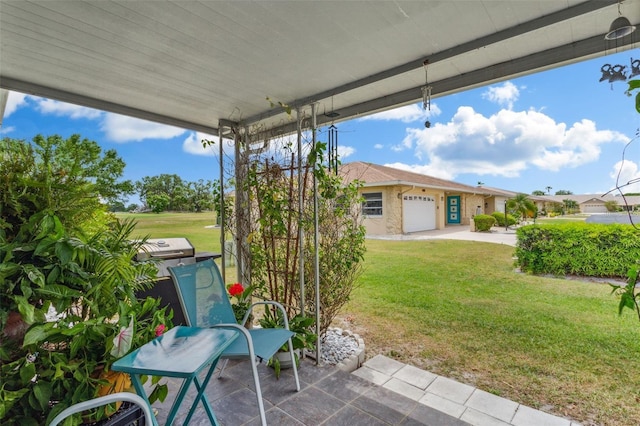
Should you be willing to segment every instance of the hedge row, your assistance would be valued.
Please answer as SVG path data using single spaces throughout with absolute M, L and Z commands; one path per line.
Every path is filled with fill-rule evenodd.
M 522 271 L 535 274 L 574 275 L 594 277 L 613 277 L 626 278 L 628 269 L 640 259 L 640 231 L 630 225 L 608 224 L 569 223 L 553 225 L 531 225 L 517 229 L 516 264 Z
M 496 220 L 496 225 L 500 227 L 504 227 L 505 225 L 505 214 L 501 212 L 497 211 L 491 214 Z M 508 227 L 516 224 L 517 222 L 516 218 L 512 215 L 511 214 L 507 214 Z

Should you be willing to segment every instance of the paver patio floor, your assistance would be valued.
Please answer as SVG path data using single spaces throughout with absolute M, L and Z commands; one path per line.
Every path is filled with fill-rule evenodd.
M 379 355 L 370 359 L 360 368 L 351 373 L 344 372 L 333 366 L 318 366 L 310 359 L 303 360 L 299 370 L 301 390 L 296 392 L 291 370 L 284 370 L 278 381 L 272 369 L 261 364 L 258 368 L 268 424 L 279 426 L 322 425 L 341 426 L 416 425 L 449 426 L 475 425 L 480 426 L 577 426 L 575 422 L 548 414 L 452 380 Z M 246 362 L 230 362 L 221 379 L 213 377 L 205 391 L 221 426 L 260 425 L 260 421 L 251 373 Z M 171 402 L 180 385 L 179 379 L 170 379 L 170 395 L 163 404 L 153 404 L 158 410 L 159 423 L 164 424 Z M 195 393 L 190 391 L 174 424 L 182 425 Z M 190 425 L 208 425 L 209 421 L 200 403 Z

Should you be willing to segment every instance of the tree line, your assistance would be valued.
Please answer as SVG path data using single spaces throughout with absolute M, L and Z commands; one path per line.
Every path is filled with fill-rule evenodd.
M 215 195 L 218 191 L 218 181 L 200 179 L 194 182 L 186 181 L 176 174 L 162 174 L 155 176 L 147 176 L 136 182 L 133 186 L 143 205 L 131 204 L 125 208 L 124 203 L 109 206 L 112 211 L 135 211 L 148 210 L 158 213 L 164 211 L 178 211 L 199 212 L 213 210 L 216 199 Z
M 45 163 L 48 170 L 41 182 L 24 182 L 25 186 L 36 192 L 45 186 L 51 189 L 55 203 L 62 211 L 91 211 L 86 205 L 101 205 L 112 211 L 179 211 L 200 212 L 215 209 L 215 200 L 219 198 L 219 189 L 217 181 L 205 180 L 201 179 L 194 182 L 186 181 L 174 174 L 163 174 L 156 176 L 147 176 L 136 182 L 122 179 L 126 163 L 113 149 L 103 151 L 98 143 L 75 134 L 65 139 L 58 135 L 43 136 L 38 134 L 30 141 L 3 137 L 0 155 L 0 180 L 5 183 L 17 176 L 39 176 L 40 170 Z M 6 211 L 11 193 L 4 191 L 0 200 L 5 202 L 0 207 L 0 213 Z M 125 206 L 125 202 L 133 195 L 138 195 L 142 205 L 132 204 Z M 20 179 L 41 179 L 33 177 L 24 178 Z M 35 197 L 35 193 L 27 195 Z

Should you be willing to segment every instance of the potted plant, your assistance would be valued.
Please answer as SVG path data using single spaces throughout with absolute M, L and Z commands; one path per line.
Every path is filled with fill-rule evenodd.
M 313 317 L 309 317 L 298 314 L 289 320 L 289 330 L 295 333 L 291 338 L 297 367 L 299 364 L 299 357 L 302 350 L 314 350 L 317 339 L 317 335 L 313 332 L 313 328 L 315 321 Z M 291 368 L 292 366 L 288 344 L 284 344 L 274 356 L 269 360 L 268 365 L 275 369 L 276 377 L 279 377 L 281 369 Z M 284 320 L 281 314 L 275 314 L 271 311 L 267 309 L 264 316 L 259 320 L 260 326 L 264 328 L 284 328 Z
M 237 322 L 247 328 L 252 328 L 253 322 L 253 314 L 249 315 L 244 324 L 243 325 L 243 320 L 251 305 L 252 299 L 253 286 L 243 287 L 242 283 L 227 284 L 227 289 L 231 303 L 232 308 Z

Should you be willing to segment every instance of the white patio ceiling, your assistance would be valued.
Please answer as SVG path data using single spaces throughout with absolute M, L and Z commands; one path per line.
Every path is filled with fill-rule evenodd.
M 0 0 L 0 87 L 214 134 L 221 118 L 248 124 L 262 123 L 291 131 L 295 126 L 280 107 L 272 107 L 266 98 L 304 108 L 317 101 L 320 125 L 333 119 L 323 114 L 336 111 L 338 121 L 421 100 L 425 77 L 424 60 L 428 60 L 428 78 L 434 97 L 634 47 L 640 31 L 617 41 L 605 42 L 604 37 L 612 20 L 619 15 L 616 0 L 476 1 L 142 1 L 56 1 Z M 620 11 L 636 26 L 640 21 L 640 0 L 625 0 Z

